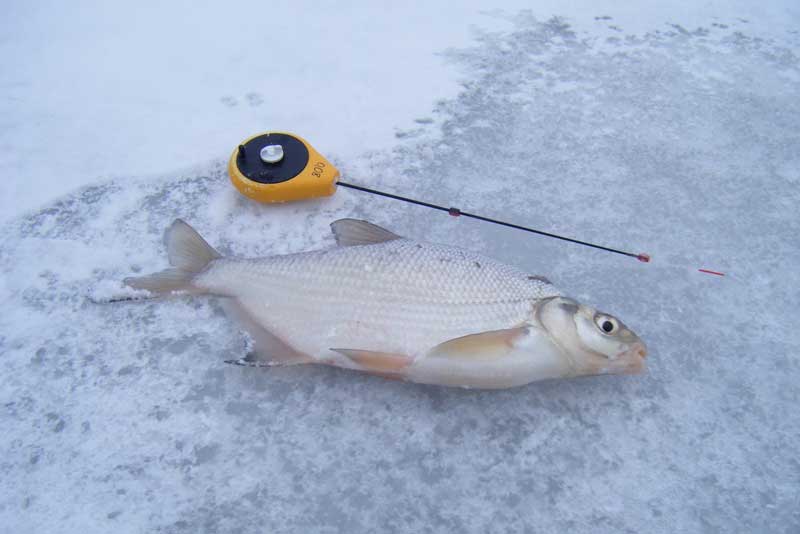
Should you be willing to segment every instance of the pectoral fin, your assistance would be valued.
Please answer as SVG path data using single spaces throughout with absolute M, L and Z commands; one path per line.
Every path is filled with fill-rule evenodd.
M 404 369 L 413 363 L 413 358 L 407 355 L 402 354 L 352 349 L 347 349 L 333 348 L 329 350 L 340 353 L 359 365 L 369 372 L 382 375 L 396 375 L 402 373 Z
M 488 360 L 502 358 L 513 350 L 515 341 L 528 333 L 528 327 L 523 326 L 515 328 L 491 331 L 459 337 L 445 342 L 435 347 L 428 353 L 427 357 L 480 360 Z

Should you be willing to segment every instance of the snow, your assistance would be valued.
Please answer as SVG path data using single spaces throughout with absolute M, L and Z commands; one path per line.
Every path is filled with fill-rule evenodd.
M 0 230 L 0 423 L 0 525 L 12 532 L 176 532 L 283 531 L 316 532 L 793 532 L 800 529 L 800 362 L 797 185 L 800 180 L 799 10 L 793 2 L 673 4 L 543 3 L 533 13 L 508 0 L 501 11 L 483 12 L 479 2 L 384 7 L 374 3 L 244 3 L 225 9 L 195 3 L 145 4 L 135 9 L 104 3 L 10 3 L 0 26 L 0 205 L 4 222 Z M 120 279 L 166 266 L 162 232 L 175 217 L 183 217 L 223 253 L 255 257 L 334 245 L 327 224 L 340 217 L 363 217 L 403 235 L 467 247 L 550 278 L 563 292 L 619 316 L 649 344 L 647 375 L 547 382 L 502 392 L 476 392 L 397 383 L 334 369 L 310 367 L 252 369 L 222 363 L 242 356 L 247 344 L 212 298 L 95 304 L 120 293 Z M 256 205 L 237 194 L 225 178 L 225 161 L 238 140 L 264 129 L 294 130 L 314 143 L 351 181 L 653 256 L 650 264 L 344 190 L 329 198 L 276 206 Z M 698 273 L 698 267 L 724 271 L 725 278 Z

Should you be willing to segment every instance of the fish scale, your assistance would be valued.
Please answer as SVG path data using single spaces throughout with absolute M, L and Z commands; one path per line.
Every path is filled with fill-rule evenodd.
M 330 357 L 329 349 L 335 347 L 387 350 L 387 339 L 395 339 L 390 349 L 414 355 L 423 353 L 442 341 L 468 334 L 511 327 L 529 318 L 532 300 L 560 295 L 555 287 L 514 268 L 480 255 L 449 246 L 418 243 L 407 239 L 397 239 L 378 244 L 346 247 L 252 260 L 216 259 L 194 283 L 209 291 L 239 298 L 248 311 L 271 331 L 283 339 L 300 339 L 293 344 L 299 350 L 316 357 Z M 307 331 L 313 323 L 315 332 Z

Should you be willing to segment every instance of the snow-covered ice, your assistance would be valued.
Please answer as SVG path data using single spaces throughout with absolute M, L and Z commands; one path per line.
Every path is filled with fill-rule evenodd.
M 800 37 L 796 7 L 765 10 L 765 21 L 783 13 L 783 22 L 765 31 L 756 11 L 743 17 L 711 2 L 712 17 L 672 15 L 649 27 L 630 29 L 610 5 L 561 20 L 514 11 L 481 16 L 491 31 L 477 31 L 470 42 L 449 27 L 436 60 L 447 64 L 446 87 L 421 110 L 400 102 L 389 119 L 370 109 L 374 123 L 356 127 L 363 151 L 348 143 L 347 109 L 311 109 L 292 127 L 289 112 L 277 110 L 219 125 L 196 157 L 184 144 L 164 149 L 153 164 L 139 165 L 144 152 L 88 134 L 103 147 L 81 188 L 77 140 L 65 140 L 66 196 L 31 202 L 57 164 L 24 162 L 13 128 L 36 117 L 12 109 L 19 90 L 6 70 L 2 75 L 2 192 L 13 195 L 15 181 L 36 183 L 19 189 L 20 205 L 5 197 L 6 221 L 0 230 L 0 425 L 0 530 L 12 532 L 756 532 L 796 532 L 800 527 L 800 291 L 800 216 Z M 648 375 L 546 382 L 508 391 L 478 392 L 404 384 L 323 367 L 252 369 L 223 364 L 242 355 L 246 342 L 211 298 L 97 305 L 92 302 L 120 291 L 119 279 L 166 266 L 161 233 L 175 217 L 185 218 L 226 255 L 267 255 L 334 245 L 327 224 L 346 215 L 365 218 L 411 237 L 465 246 L 548 277 L 570 295 L 619 315 L 649 344 Z M 342 190 L 331 198 L 265 208 L 238 196 L 225 177 L 225 156 L 240 138 L 268 127 L 270 116 L 306 137 L 338 165 L 349 180 L 653 256 L 651 264 Z M 274 88 L 265 83 L 253 108 L 271 110 Z M 203 125 L 183 124 L 194 140 L 203 138 Z M 725 278 L 698 273 L 699 266 L 725 271 Z M 156 131 L 155 140 L 173 139 L 171 132 Z M 204 107 L 203 98 L 191 97 L 189 106 Z

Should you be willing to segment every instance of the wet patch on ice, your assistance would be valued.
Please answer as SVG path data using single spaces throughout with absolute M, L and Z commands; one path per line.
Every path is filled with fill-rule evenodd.
M 86 188 L 2 229 L 0 342 L 3 419 L 0 504 L 2 524 L 44 531 L 126 528 L 167 532 L 230 531 L 258 528 L 305 531 L 486 531 L 501 523 L 511 531 L 774 531 L 798 526 L 799 383 L 797 204 L 800 105 L 797 45 L 749 38 L 739 21 L 721 21 L 693 30 L 677 23 L 646 35 L 629 35 L 618 26 L 601 35 L 578 35 L 560 18 L 542 22 L 521 13 L 510 32 L 479 34 L 474 47 L 446 53 L 463 68 L 463 91 L 398 134 L 396 151 L 338 164 L 349 180 L 654 256 L 649 264 L 340 190 L 334 198 L 280 206 L 259 206 L 239 196 L 226 180 L 224 162 L 151 181 L 121 180 Z M 255 257 L 334 245 L 327 223 L 344 216 L 366 217 L 401 234 L 471 247 L 549 278 L 569 294 L 617 314 L 649 343 L 649 375 L 543 383 L 509 392 L 470 392 L 399 384 L 331 369 L 305 367 L 252 369 L 222 363 L 243 356 L 244 342 L 210 298 L 97 305 L 86 297 L 110 295 L 122 277 L 165 267 L 162 233 L 175 216 L 188 220 L 222 253 Z M 249 106 L 268 105 L 269 97 L 252 92 L 243 97 Z M 693 271 L 707 265 L 729 273 L 720 280 Z M 610 16 L 598 14 L 598 24 L 615 25 Z M 237 106 L 239 98 L 224 97 L 221 104 Z

